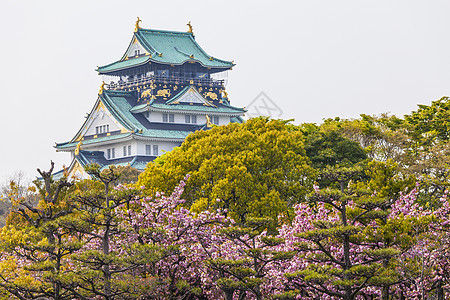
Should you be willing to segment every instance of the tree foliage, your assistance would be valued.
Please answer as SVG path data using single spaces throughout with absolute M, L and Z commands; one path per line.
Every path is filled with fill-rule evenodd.
M 152 195 L 157 191 L 170 191 L 186 174 L 190 175 L 184 197 L 193 211 L 199 212 L 204 210 L 221 208 L 229 210 L 229 216 L 240 222 L 245 222 L 247 216 L 259 217 L 266 216 L 275 221 L 278 215 L 283 212 L 287 213 L 288 207 L 302 200 L 310 190 L 314 179 L 314 171 L 308 163 L 303 144 L 303 136 L 299 130 L 287 125 L 286 121 L 257 118 L 241 124 L 234 123 L 189 135 L 183 144 L 148 166 L 146 170 L 140 177 L 138 185 L 144 186 L 148 194 Z

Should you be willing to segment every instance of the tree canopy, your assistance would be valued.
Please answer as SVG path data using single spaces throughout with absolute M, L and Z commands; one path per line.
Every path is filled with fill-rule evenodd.
M 303 200 L 312 187 L 315 171 L 310 165 L 304 149 L 302 132 L 297 128 L 289 125 L 287 121 L 256 118 L 241 124 L 232 124 L 214 127 L 210 130 L 197 132 L 188 136 L 181 146 L 166 154 L 149 165 L 138 181 L 138 186 L 143 186 L 150 196 L 158 191 L 169 192 L 186 174 L 190 175 L 187 187 L 183 195 L 193 211 L 221 208 L 229 210 L 229 215 L 238 221 L 244 222 L 247 216 L 259 217 L 264 216 L 270 217 L 275 221 L 279 214 L 288 211 L 288 207 Z
M 64 175 L 58 182 L 52 179 L 53 164 L 48 172 L 39 170 L 42 180 L 36 180 L 32 189 L 12 180 L 3 190 L 12 211 L 0 233 L 0 299 L 199 299 L 321 299 L 444 300 L 450 292 L 450 204 L 448 197 L 450 152 L 446 120 L 450 99 L 443 98 L 400 118 L 388 115 L 374 116 L 362 115 L 357 119 L 326 119 L 321 125 L 307 123 L 296 126 L 287 121 L 256 118 L 241 124 L 218 126 L 191 134 L 181 146 L 151 162 L 136 183 L 137 171 L 129 167 L 100 170 L 99 166 L 91 165 L 86 169 L 93 179 L 74 183 Z

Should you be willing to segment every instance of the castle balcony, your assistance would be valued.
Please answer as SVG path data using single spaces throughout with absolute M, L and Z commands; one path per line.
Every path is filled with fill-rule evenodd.
M 151 75 L 135 79 L 129 79 L 125 81 L 120 80 L 115 82 L 113 81 L 105 80 L 107 89 L 116 90 L 134 89 L 135 88 L 144 85 L 149 85 L 153 82 L 154 83 L 162 83 L 167 84 L 186 85 L 206 86 L 215 87 L 222 87 L 226 84 L 226 80 L 222 79 L 200 78 L 199 77 L 193 78 L 184 77 L 164 76 Z

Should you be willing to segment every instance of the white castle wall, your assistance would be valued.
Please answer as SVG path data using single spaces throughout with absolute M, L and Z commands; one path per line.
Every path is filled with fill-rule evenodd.
M 185 119 L 186 114 L 192 115 L 196 115 L 197 116 L 197 120 L 196 124 L 205 124 L 206 122 L 206 114 L 198 114 L 186 112 L 187 113 L 173 113 L 174 115 L 174 123 L 182 124 L 186 124 L 186 117 Z M 163 122 L 163 113 L 150 111 L 147 118 L 150 122 L 165 123 L 167 122 Z M 219 117 L 219 124 L 217 125 L 225 125 L 229 123 L 230 123 L 230 117 L 221 115 L 217 117 Z M 212 114 L 208 114 L 211 120 L 212 123 L 213 121 L 213 117 L 216 115 Z M 145 117 L 146 116 L 148 115 L 144 113 Z
M 146 145 L 150 145 L 151 151 L 150 156 L 153 156 L 153 145 L 158 145 L 158 157 L 166 152 L 171 151 L 173 148 L 181 145 L 181 143 L 174 142 L 156 141 L 129 140 L 131 141 L 117 143 L 113 143 L 106 145 L 98 146 L 100 145 L 83 145 L 82 148 L 83 150 L 94 151 L 103 151 L 106 159 L 107 157 L 107 149 L 115 148 L 115 155 L 114 159 L 125 157 L 138 155 L 143 156 L 147 156 L 146 151 Z M 131 154 L 129 154 L 128 150 L 128 146 L 131 146 Z M 126 147 L 126 153 L 124 156 L 123 147 Z

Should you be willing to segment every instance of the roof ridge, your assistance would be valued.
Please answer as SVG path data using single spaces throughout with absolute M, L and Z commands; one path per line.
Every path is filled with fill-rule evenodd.
M 174 46 L 173 48 L 178 52 L 181 54 L 186 55 L 184 56 L 190 57 L 190 55 L 186 53 L 185 53 L 182 51 L 177 48 L 179 47 Z
M 189 35 L 193 36 L 193 33 L 192 33 L 185 31 L 177 31 L 167 30 L 153 29 L 143 28 L 139 28 L 137 32 L 142 31 L 147 32 L 151 32 L 159 34 L 172 34 L 185 35 Z

